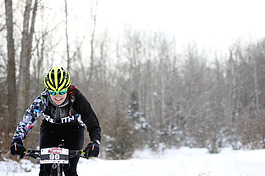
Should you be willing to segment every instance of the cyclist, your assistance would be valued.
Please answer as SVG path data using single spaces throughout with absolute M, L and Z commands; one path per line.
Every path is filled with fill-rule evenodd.
M 12 155 L 20 155 L 20 158 L 23 158 L 25 149 L 23 142 L 28 134 L 32 129 L 37 121 L 38 117 L 42 114 L 44 118 L 40 127 L 40 148 L 58 147 L 63 141 L 64 147 L 70 150 L 81 150 L 84 143 L 84 135 L 85 125 L 87 128 L 91 141 L 85 149 L 85 157 L 97 157 L 99 154 L 99 147 L 101 136 L 101 129 L 97 117 L 88 101 L 76 87 L 72 85 L 69 72 L 62 67 L 57 66 L 50 69 L 45 76 L 44 80 L 45 90 L 37 97 L 26 111 L 21 122 L 18 125 L 13 137 L 10 149 Z M 76 168 L 80 156 L 76 156 L 76 157 L 69 159 L 69 164 L 64 166 L 64 172 L 66 176 L 77 176 Z M 41 163 L 39 176 L 50 175 L 52 165 L 48 164 L 42 165 Z

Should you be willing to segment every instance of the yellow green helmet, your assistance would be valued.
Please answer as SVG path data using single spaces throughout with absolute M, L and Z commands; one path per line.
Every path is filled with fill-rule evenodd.
M 68 88 L 70 86 L 71 82 L 70 75 L 68 71 L 62 67 L 56 66 L 55 67 L 50 69 L 46 74 L 44 78 L 44 84 L 47 89 L 47 90 L 56 91 L 61 91 Z

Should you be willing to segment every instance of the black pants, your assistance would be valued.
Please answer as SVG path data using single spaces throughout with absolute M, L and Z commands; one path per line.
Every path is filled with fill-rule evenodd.
M 43 123 L 41 124 L 40 131 L 40 149 L 45 148 L 53 147 L 57 147 L 61 144 L 63 139 L 64 148 L 66 148 L 70 150 L 81 150 L 83 146 L 84 142 L 84 127 L 79 125 L 78 123 L 74 124 L 68 126 L 64 124 L 64 126 L 51 124 L 43 119 Z M 64 165 L 64 170 L 65 176 L 77 176 L 76 168 L 79 160 L 79 156 L 75 156 L 77 157 L 71 158 L 69 160 L 69 164 Z M 40 171 L 39 176 L 50 176 L 50 175 L 52 164 L 41 164 L 40 167 Z

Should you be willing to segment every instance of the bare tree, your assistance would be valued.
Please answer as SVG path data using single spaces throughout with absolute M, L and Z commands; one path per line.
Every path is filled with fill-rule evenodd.
M 88 82 L 87 84 L 89 87 L 93 73 L 94 62 L 95 56 L 94 57 L 95 52 L 94 49 L 95 45 L 94 47 L 95 37 L 96 28 L 97 16 L 97 9 L 98 1 L 96 0 L 95 4 L 91 6 L 91 12 L 92 24 L 91 33 L 90 38 L 91 36 L 90 43 L 90 67 L 89 69 Z
M 6 17 L 7 35 L 7 42 L 8 60 L 8 64 L 7 68 L 8 74 L 7 73 L 8 92 L 9 96 L 8 101 L 9 105 L 9 111 L 10 117 L 15 117 L 16 115 L 16 109 L 13 107 L 16 107 L 16 84 L 16 80 L 15 71 L 16 73 L 15 64 L 15 50 L 14 46 L 13 29 L 13 17 L 12 0 L 5 0 L 6 13 Z
M 67 70 L 70 70 L 70 64 L 71 60 L 70 59 L 69 48 L 69 44 L 68 29 L 68 11 L 67 0 L 65 0 L 65 28 L 66 44 L 66 48 L 67 64 Z
M 6 118 L 5 123 L 5 135 L 6 139 L 2 141 L 9 145 L 10 138 L 9 140 L 9 134 L 8 136 L 9 131 L 14 129 L 14 125 L 16 121 L 16 113 L 17 99 L 16 82 L 16 78 L 15 73 L 16 75 L 15 55 L 15 50 L 13 32 L 13 11 L 12 0 L 5 0 L 6 17 L 7 37 L 7 50 L 8 56 L 7 61 L 8 59 L 7 70 L 7 77 L 8 97 L 8 115 L 4 118 Z
M 30 81 L 29 83 L 30 71 L 30 62 L 32 54 L 31 52 L 32 48 L 32 43 L 34 31 L 36 15 L 38 3 L 38 1 L 36 0 L 34 4 L 33 11 L 32 10 L 32 0 L 27 0 L 26 2 L 23 20 L 23 24 L 22 39 L 21 43 L 22 43 L 21 47 L 20 60 L 19 74 L 18 93 L 18 107 L 17 118 L 19 122 L 19 120 L 23 114 L 29 101 L 29 89 Z M 31 16 L 31 10 L 32 14 Z M 31 20 L 31 25 L 30 23 Z

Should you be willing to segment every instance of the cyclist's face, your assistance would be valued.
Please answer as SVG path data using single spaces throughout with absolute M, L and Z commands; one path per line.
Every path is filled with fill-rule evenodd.
M 65 100 L 67 96 L 67 93 L 63 95 L 59 95 L 59 93 L 55 94 L 57 95 L 50 95 L 51 98 L 53 102 L 57 104 L 57 105 L 61 105 Z

